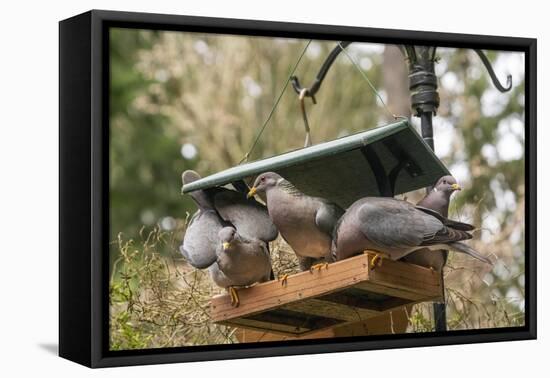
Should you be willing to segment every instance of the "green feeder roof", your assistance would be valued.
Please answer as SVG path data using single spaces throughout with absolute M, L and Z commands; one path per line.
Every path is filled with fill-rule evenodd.
M 345 208 L 358 199 L 367 196 L 392 196 L 432 185 L 439 178 L 450 173 L 407 120 L 397 122 L 334 140 L 230 168 L 185 185 L 181 188 L 184 193 L 234 183 L 253 178 L 262 172 L 275 171 L 291 182 L 300 190 L 309 195 L 322 197 L 333 201 Z

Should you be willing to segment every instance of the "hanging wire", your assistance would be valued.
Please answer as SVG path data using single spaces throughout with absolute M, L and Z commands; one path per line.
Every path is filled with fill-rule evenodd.
M 300 106 L 302 113 L 306 135 L 304 146 L 305 147 L 311 146 L 312 142 L 310 129 L 307 115 L 305 107 L 305 97 L 308 90 L 307 88 L 303 88 L 300 92 L 299 96 Z M 315 105 L 315 100 L 313 96 L 312 99 Z
M 382 104 L 385 110 L 390 114 L 393 119 L 403 118 L 407 118 L 405 117 L 401 117 L 396 115 L 392 112 L 390 110 L 383 99 L 380 94 L 372 83 L 364 72 L 351 56 L 339 42 L 338 45 L 342 51 L 348 58 L 354 66 L 359 72 L 365 80 L 370 87 L 374 93 L 378 98 Z
M 292 69 L 288 76 L 284 86 L 281 91 L 272 108 L 256 137 L 251 147 L 240 162 L 238 163 L 239 165 L 247 161 L 250 155 L 255 147 L 266 127 L 273 115 L 275 110 L 277 107 L 285 91 L 289 84 L 294 73 L 306 52 L 308 48 L 312 41 L 311 38 L 307 43 L 298 59 Z

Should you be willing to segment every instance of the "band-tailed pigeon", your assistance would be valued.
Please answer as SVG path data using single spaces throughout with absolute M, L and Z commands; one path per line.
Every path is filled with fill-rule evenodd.
M 216 249 L 217 260 L 209 268 L 209 273 L 215 283 L 219 286 L 225 288 L 229 291 L 231 298 L 231 304 L 235 306 L 239 306 L 239 298 L 236 289 L 240 287 L 246 287 L 258 282 L 264 282 L 270 279 L 272 273 L 270 255 L 266 242 L 256 239 L 247 239 L 237 233 L 234 227 L 224 227 L 218 234 L 219 243 Z
M 451 196 L 455 191 L 462 190 L 455 178 L 447 175 L 440 178 L 432 189 L 417 205 L 436 211 L 444 217 L 448 217 L 448 210 Z M 444 250 L 438 251 L 432 251 L 428 249 L 422 249 L 406 256 L 401 260 L 411 263 L 433 269 L 438 272 L 442 272 L 443 268 L 446 263 L 448 255 L 448 251 Z
M 251 197 L 258 193 L 265 193 L 266 201 L 269 215 L 284 239 L 291 247 L 299 258 L 301 270 L 309 270 L 315 260 L 324 259 L 326 263 L 332 260 L 330 254 L 333 230 L 338 220 L 344 212 L 338 205 L 322 198 L 308 196 L 301 192 L 293 185 L 278 174 L 273 172 L 263 173 L 257 177 L 253 186 L 247 196 Z
M 223 227 L 230 226 L 235 228 L 242 237 L 249 239 L 258 239 L 267 243 L 277 237 L 278 231 L 268 215 L 266 207 L 254 200 L 247 199 L 245 194 L 224 188 L 213 188 L 195 191 L 189 194 L 198 206 L 198 210 L 193 216 L 186 230 L 183 243 L 180 247 L 180 251 L 189 263 L 196 268 L 205 269 L 216 261 L 216 249 L 219 244 L 218 233 Z M 200 176 L 194 171 L 188 170 L 183 173 L 182 180 L 184 184 L 199 180 Z
M 373 250 L 394 260 L 400 259 L 415 251 L 425 248 L 432 250 L 450 249 L 467 254 L 491 265 L 490 260 L 462 242 L 473 237 L 467 232 L 473 230 L 473 226 L 463 223 L 450 220 L 433 210 L 410 204 L 409 202 L 392 198 L 367 197 L 357 201 L 349 207 L 336 226 L 332 252 L 335 260 L 341 260 L 361 253 L 366 250 Z

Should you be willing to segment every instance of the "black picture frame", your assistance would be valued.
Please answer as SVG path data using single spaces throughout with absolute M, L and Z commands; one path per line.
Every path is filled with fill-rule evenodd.
M 479 35 L 457 34 L 245 20 L 93 10 L 59 22 L 59 142 L 60 168 L 59 281 L 59 356 L 90 367 L 101 367 L 289 355 L 395 348 L 535 339 L 537 334 L 536 297 L 536 129 L 537 39 Z M 523 327 L 345 338 L 250 344 L 219 345 L 113 352 L 108 349 L 108 247 L 109 193 L 108 178 L 109 96 L 108 31 L 110 27 L 118 27 L 262 36 L 270 36 L 440 46 L 520 51 L 525 53 L 526 154 L 525 159 L 526 197 L 526 280 L 525 323 Z

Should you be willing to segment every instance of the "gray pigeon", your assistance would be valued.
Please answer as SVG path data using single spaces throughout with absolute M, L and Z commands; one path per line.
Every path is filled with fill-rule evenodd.
M 455 191 L 462 190 L 455 178 L 447 175 L 440 178 L 432 189 L 417 205 L 429 209 L 436 211 L 444 217 L 448 217 L 448 210 L 451 196 Z M 437 251 L 432 251 L 428 249 L 423 249 L 412 253 L 404 257 L 402 260 L 413 264 L 431 268 L 438 272 L 442 272 L 443 268 L 446 263 L 448 254 L 446 250 Z
M 271 277 L 271 263 L 269 251 L 265 242 L 257 239 L 247 239 L 238 234 L 234 227 L 224 227 L 218 234 L 219 243 L 216 249 L 216 254 L 217 258 L 216 262 L 209 267 L 209 273 L 215 283 L 219 286 L 225 288 L 229 291 L 231 298 L 231 304 L 238 307 L 239 300 L 236 288 L 249 286 L 255 283 L 268 281 Z
M 436 211 L 446 218 L 448 217 L 448 211 L 451 194 L 462 189 L 453 176 L 448 175 L 440 178 L 432 189 L 417 205 Z
M 276 173 L 272 172 L 263 173 L 257 177 L 253 186 L 248 194 L 249 198 L 258 193 L 265 193 L 266 201 L 269 215 L 284 239 L 291 247 L 299 258 L 301 270 L 310 269 L 315 260 L 323 259 L 327 262 L 331 261 L 331 246 L 333 229 L 344 212 L 338 205 L 322 198 L 308 196 L 301 192 L 288 181 Z
M 426 208 L 414 206 L 408 202 L 392 198 L 372 197 L 366 197 L 357 201 L 349 207 L 336 226 L 332 251 L 334 260 L 341 260 L 361 253 L 366 250 L 373 250 L 394 260 L 398 260 L 415 251 L 426 248 L 433 250 L 451 249 L 469 255 L 491 265 L 490 260 L 462 242 L 473 237 L 467 232 L 473 230 L 473 226 L 463 223 L 450 220 L 435 211 Z
M 267 242 L 274 240 L 278 236 L 278 231 L 268 215 L 266 207 L 254 200 L 247 199 L 245 194 L 224 188 L 210 188 L 212 189 L 193 191 L 190 195 L 198 206 L 198 210 L 193 216 L 187 228 L 180 251 L 189 263 L 196 268 L 201 269 L 207 268 L 216 261 L 216 250 L 219 244 L 218 234 L 223 227 L 231 226 L 235 228 L 241 236 L 247 239 L 256 239 Z M 183 173 L 182 180 L 184 184 L 199 180 L 200 176 L 194 171 L 188 170 Z
M 223 220 L 215 209 L 214 205 L 209 195 L 203 191 L 197 191 L 190 194 L 190 195 L 197 205 L 198 209 L 192 217 L 186 229 L 182 245 L 180 247 L 180 251 L 187 261 L 194 267 L 199 269 L 203 269 L 208 267 L 215 262 L 216 256 L 215 252 L 218 244 L 218 232 L 228 223 Z M 201 177 L 193 171 L 185 171 L 182 176 L 182 180 L 184 184 L 194 181 Z

